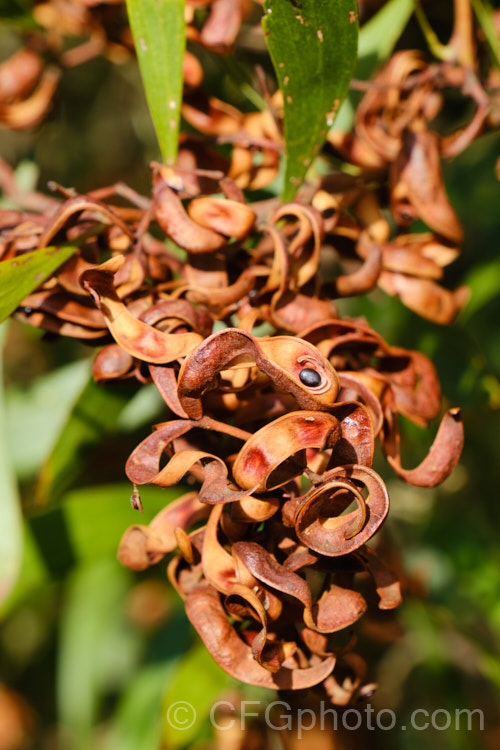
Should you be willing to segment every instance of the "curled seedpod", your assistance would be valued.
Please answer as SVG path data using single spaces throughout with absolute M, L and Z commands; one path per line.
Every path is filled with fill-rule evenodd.
M 353 465 L 339 467 L 328 472 L 321 483 L 314 487 L 304 496 L 295 516 L 295 527 L 298 538 L 311 549 L 326 556 L 337 557 L 354 551 L 366 543 L 375 533 L 386 518 L 389 508 L 389 496 L 382 480 L 371 468 Z M 343 514 L 353 501 L 358 505 L 356 510 Z M 366 499 L 363 492 L 367 493 Z

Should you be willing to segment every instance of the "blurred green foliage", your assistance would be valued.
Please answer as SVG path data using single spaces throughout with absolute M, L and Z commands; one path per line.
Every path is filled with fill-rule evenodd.
M 1 456 L 10 455 L 18 477 L 25 517 L 21 572 L 16 588 L 4 606 L 0 632 L 0 680 L 25 697 L 34 714 L 33 747 L 42 750 L 158 750 L 162 741 L 168 747 L 206 747 L 212 733 L 207 716 L 213 702 L 230 691 L 252 700 L 273 701 L 274 695 L 236 684 L 224 675 L 199 644 L 184 615 L 182 605 L 165 581 L 165 565 L 137 575 L 120 567 L 115 558 L 120 535 L 139 518 L 129 505 L 131 490 L 124 477 L 124 460 L 154 422 L 168 418 L 166 409 L 154 390 L 107 389 L 89 383 L 89 351 L 75 342 L 46 343 L 36 331 L 10 323 L 5 354 L 5 415 Z M 425 745 L 429 750 L 491 748 L 500 732 L 500 566 L 498 493 L 500 428 L 500 354 L 498 327 L 500 316 L 500 187 L 494 172 L 500 144 L 498 134 L 480 138 L 464 153 L 444 166 L 446 186 L 467 234 L 461 258 L 448 270 L 448 284 L 467 283 L 472 289 L 471 301 L 453 325 L 444 329 L 419 318 L 396 301 L 376 291 L 367 300 L 344 301 L 340 313 L 364 316 L 390 343 L 423 350 L 434 362 L 440 375 L 446 404 L 462 406 L 466 432 L 465 450 L 457 470 L 440 489 L 421 490 L 402 484 L 380 460 L 377 468 L 389 483 L 392 507 L 385 534 L 408 575 L 408 594 L 398 613 L 379 613 L 369 625 L 361 626 L 360 649 L 370 664 L 369 679 L 382 685 L 371 701 L 376 709 L 392 708 L 407 729 L 370 733 L 370 747 L 409 750 Z M 18 178 L 34 173 L 42 190 L 49 179 L 84 191 L 122 179 L 141 192 L 149 190 L 148 161 L 160 156 L 134 61 L 117 67 L 100 58 L 65 72 L 51 115 L 33 132 L 1 133 L 0 155 L 19 167 Z M 409 716 L 414 709 L 482 709 L 485 719 L 484 731 L 411 730 Z M 173 700 L 194 702 L 198 717 L 187 733 L 173 730 L 166 717 Z M 416 463 L 431 442 L 430 435 L 407 424 L 404 433 L 406 463 Z M 145 488 L 142 494 L 146 524 L 164 504 L 182 492 Z M 0 43 L 9 50 L 20 44 L 19 18 L 27 25 L 22 3 L 13 3 L 10 15 L 19 19 L 0 30 Z M 366 48 L 378 61 L 391 52 L 387 34 L 372 25 Z M 218 60 L 209 60 L 223 97 L 235 92 L 234 74 Z M 399 44 L 425 47 L 419 28 L 411 19 Z M 403 29 L 408 19 L 407 3 L 394 1 Z M 7 505 L 7 480 L 2 476 L 2 504 Z M 446 14 L 436 7 L 434 23 L 438 26 Z

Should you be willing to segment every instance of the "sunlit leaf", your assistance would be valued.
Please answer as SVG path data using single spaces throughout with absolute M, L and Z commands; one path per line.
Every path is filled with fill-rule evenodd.
M 67 421 L 77 400 L 88 381 L 90 372 L 90 363 L 86 360 L 79 360 L 52 371 L 37 378 L 26 389 L 14 383 L 6 389 L 5 398 L 6 416 L 10 450 L 15 473 L 20 478 L 25 479 L 34 476 L 47 459 Z M 116 428 L 121 432 L 130 432 L 144 425 L 153 423 L 164 410 L 165 405 L 154 384 L 142 386 L 125 404 L 117 419 Z
M 332 124 L 347 91 L 355 67 L 358 29 L 356 4 L 354 0 L 305 0 L 298 2 L 287 0 L 265 0 L 263 26 L 267 44 L 283 97 L 286 152 L 287 159 L 283 199 L 290 200 L 303 180 L 308 168 L 324 143 L 328 129 Z
M 183 79 L 183 63 L 185 44 L 184 0 L 127 0 L 127 8 L 143 82 L 149 107 L 156 131 L 163 159 L 167 163 L 175 163 L 177 151 Z
M 8 610 L 32 592 L 51 580 L 60 579 L 76 564 L 83 561 L 106 558 L 115 559 L 120 538 L 127 527 L 134 523 L 147 523 L 167 504 L 183 493 L 179 488 L 164 490 L 147 486 L 140 489 L 144 510 L 143 516 L 132 508 L 129 501 L 132 489 L 129 483 L 84 487 L 67 494 L 60 505 L 32 516 L 25 524 L 25 540 L 21 571 L 17 584 L 4 609 Z
M 58 500 L 80 474 L 86 465 L 90 451 L 105 438 L 116 431 L 119 416 L 134 394 L 136 389 L 133 385 L 121 384 L 116 387 L 108 387 L 95 383 L 91 377 L 83 388 L 51 452 L 40 473 L 36 494 L 37 501 L 41 504 Z
M 0 508 L 0 603 L 5 600 L 15 583 L 21 566 L 22 546 L 22 526 L 20 506 L 17 487 L 10 460 L 8 436 L 4 411 L 4 404 L 2 380 L 2 365 L 3 343 L 5 332 L 5 326 L 0 326 L 0 485 L 1 489 Z
M 74 253 L 76 248 L 71 246 L 64 246 L 60 247 L 48 247 L 33 251 L 11 259 L 0 262 L 0 322 L 4 320 L 18 307 L 22 300 L 42 283 L 65 261 Z
M 5 394 L 6 421 L 9 437 L 9 443 L 15 472 L 20 479 L 34 476 L 48 455 L 89 375 L 90 367 L 87 360 L 79 360 L 52 371 L 35 379 L 26 389 L 16 384 L 10 384 Z
M 143 425 L 154 423 L 165 408 L 165 403 L 154 384 L 148 384 L 142 386 L 139 390 L 128 402 L 119 416 L 118 421 L 118 427 L 120 431 L 129 432 Z

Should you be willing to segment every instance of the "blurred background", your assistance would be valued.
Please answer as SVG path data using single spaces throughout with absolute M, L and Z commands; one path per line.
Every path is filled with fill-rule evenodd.
M 3 607 L 0 625 L 0 750 L 144 750 L 229 747 L 229 735 L 214 736 L 209 720 L 210 706 L 217 700 L 263 700 L 263 706 L 277 698 L 273 693 L 239 685 L 221 671 L 206 652 L 185 617 L 181 601 L 165 580 L 165 562 L 140 575 L 123 568 L 115 559 L 121 533 L 139 518 L 128 502 L 132 490 L 124 474 L 125 459 L 154 423 L 168 418 L 166 408 L 152 386 L 95 386 L 90 379 L 91 349 L 73 341 L 56 339 L 12 320 L 4 326 L 4 416 L 0 446 L 5 457 L 0 484 L 8 492 L 10 468 L 16 473 L 24 514 L 24 547 L 12 551 L 20 560 L 20 579 Z M 500 745 L 500 509 L 498 486 L 500 482 L 500 185 L 495 171 L 500 145 L 499 133 L 480 137 L 462 155 L 444 164 L 445 185 L 466 232 L 462 256 L 447 270 L 446 283 L 451 289 L 462 283 L 471 287 L 471 299 L 454 324 L 444 328 L 423 320 L 382 292 L 339 304 L 341 315 L 362 315 L 391 344 L 422 350 L 434 361 L 441 379 L 445 405 L 462 407 L 467 438 L 463 456 L 453 475 L 440 488 L 419 490 L 396 479 L 382 459 L 375 465 L 388 484 L 392 505 L 381 542 L 403 579 L 404 603 L 396 612 L 368 614 L 359 624 L 359 652 L 369 661 L 368 681 L 381 685 L 371 700 L 374 709 L 391 708 L 406 729 L 339 737 L 339 747 L 412 748 L 494 749 Z M 46 189 L 48 179 L 82 192 L 123 180 L 140 192 L 150 192 L 149 161 L 159 156 L 134 57 L 116 64 L 100 56 L 65 71 L 49 113 L 39 126 L 23 131 L 0 130 L 0 156 L 13 167 L 19 190 Z M 473 730 L 412 730 L 408 719 L 414 709 L 482 709 L 484 729 L 473 719 Z M 0 33 L 1 60 L 22 45 L 25 3 L 10 2 Z M 207 59 L 206 68 L 222 99 L 248 109 L 229 72 L 231 60 Z M 405 465 L 414 465 L 426 452 L 435 434 L 407 424 L 404 429 Z M 174 699 L 195 704 L 198 716 L 190 729 L 181 732 L 168 724 L 165 711 Z M 245 748 L 282 748 L 288 741 L 282 732 L 266 732 L 257 718 L 245 740 Z M 145 487 L 142 496 L 145 523 L 182 490 Z M 451 1 L 426 8 L 434 27 L 446 37 Z M 399 48 L 427 47 L 413 18 L 398 43 Z M 454 114 L 458 122 L 464 115 L 458 102 Z M 51 496 L 50 506 L 40 503 L 41 496 Z

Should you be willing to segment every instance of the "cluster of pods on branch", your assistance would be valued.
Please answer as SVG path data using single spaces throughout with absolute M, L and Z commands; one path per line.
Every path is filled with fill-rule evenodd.
M 398 51 L 367 85 L 350 133 L 330 131 L 321 157 L 325 168 L 305 182 L 294 202 L 282 204 L 275 197 L 249 202 L 252 190 L 267 188 L 278 174 L 283 148 L 281 94 L 262 89 L 269 106 L 265 111 L 244 113 L 204 92 L 202 67 L 191 51 L 185 57 L 182 115 L 194 132 L 182 134 L 176 167 L 152 164 L 152 197 L 140 195 L 123 183 L 81 194 L 54 184 L 52 194 L 20 193 L 8 164 L 0 162 L 0 184 L 14 208 L 0 209 L 0 261 L 21 256 L 40 247 L 74 245 L 75 254 L 21 304 L 13 315 L 25 323 L 100 347 L 93 364 L 93 378 L 102 383 L 126 379 L 154 383 L 174 419 L 157 425 L 130 455 L 125 469 L 134 487 L 133 502 L 140 507 L 139 485 L 172 487 L 184 482 L 192 489 L 162 510 L 149 525 L 134 525 L 125 532 L 118 551 L 122 563 L 141 571 L 177 550 L 168 567 L 170 580 L 184 600 L 188 616 L 218 664 L 243 682 L 282 689 L 320 688 L 334 704 L 344 705 L 361 690 L 366 664 L 356 652 L 351 628 L 368 607 L 358 582 L 372 579 L 382 610 L 396 607 L 401 599 L 399 581 L 369 543 L 387 517 L 390 502 L 384 482 L 372 467 L 377 439 L 394 473 L 410 484 L 427 487 L 443 482 L 457 464 L 464 439 L 459 409 L 446 410 L 429 453 L 416 468 L 405 468 L 400 455 L 399 416 L 424 428 L 441 413 L 441 392 L 433 364 L 421 353 L 388 344 L 364 319 L 339 317 L 335 300 L 369 292 L 377 286 L 426 318 L 443 325 L 452 321 L 468 297 L 464 287 L 451 291 L 440 284 L 444 267 L 457 258 L 463 230 L 447 196 L 441 172 L 441 158 L 456 155 L 481 133 L 498 124 L 498 77 L 475 62 L 470 37 L 453 59 L 429 65 L 418 52 Z M 118 4 L 51 0 L 34 5 L 42 32 L 0 67 L 0 121 L 11 127 L 28 127 L 45 115 L 61 68 L 101 52 L 117 57 L 132 49 L 129 30 L 116 21 Z M 220 55 L 232 50 L 243 19 L 252 19 L 258 4 L 243 0 L 187 1 L 188 39 Z M 445 91 L 453 89 L 474 102 L 474 113 L 462 129 L 441 137 L 430 126 L 446 105 Z M 67 2 L 73 8 L 72 27 L 89 41 L 62 54 L 60 16 Z M 429 230 L 415 234 L 408 226 L 419 218 Z M 335 171 L 333 158 L 350 164 L 349 171 Z M 42 56 L 49 50 L 56 63 L 44 67 Z
M 33 194 L 31 200 L 40 203 L 40 212 L 1 211 L 1 251 L 4 258 L 19 256 L 32 248 L 72 243 L 79 248 L 57 273 L 25 299 L 14 315 L 26 323 L 102 346 L 93 361 L 94 379 L 104 382 L 128 378 L 153 381 L 175 419 L 157 425 L 131 454 L 125 467 L 139 505 L 139 485 L 177 486 L 184 480 L 199 486 L 166 507 L 149 525 L 135 525 L 125 532 L 118 551 L 122 563 L 141 571 L 178 548 L 168 568 L 171 581 L 185 601 L 187 614 L 215 659 L 233 676 L 256 685 L 296 690 L 319 684 L 335 704 L 344 704 L 360 689 L 366 667 L 354 650 L 355 636 L 344 637 L 368 607 L 357 583 L 361 573 L 372 577 L 383 610 L 397 606 L 401 597 L 398 580 L 368 543 L 383 523 L 390 507 L 385 483 L 372 468 L 375 440 L 379 438 L 390 465 L 404 481 L 431 487 L 446 478 L 459 458 L 463 437 L 459 410 L 446 411 L 428 456 L 414 469 L 403 468 L 399 448 L 399 414 L 424 427 L 441 412 L 440 388 L 434 368 L 423 354 L 390 345 L 361 319 L 338 318 L 333 298 L 358 292 L 367 265 L 380 269 L 382 250 L 366 230 L 360 230 L 357 244 L 367 254 L 363 269 L 335 276 L 328 261 L 328 238 L 339 224 L 307 202 L 248 204 L 233 180 L 212 172 L 187 171 L 154 164 L 151 201 L 121 184 L 80 197 L 65 190 L 65 200 Z M 198 180 L 213 188 L 195 197 L 188 189 Z M 130 206 L 117 206 L 111 201 L 116 193 L 129 199 Z

